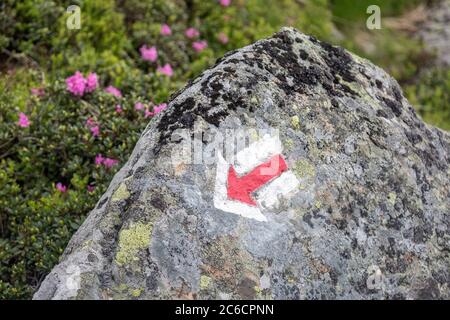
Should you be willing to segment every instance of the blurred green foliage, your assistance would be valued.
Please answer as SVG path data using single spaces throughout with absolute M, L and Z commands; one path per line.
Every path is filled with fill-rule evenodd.
M 188 79 L 195 77 L 227 51 L 244 46 L 270 35 L 284 25 L 290 25 L 324 40 L 340 44 L 384 67 L 405 85 L 406 93 L 427 121 L 449 129 L 449 72 L 432 72 L 412 86 L 411 81 L 420 71 L 424 48 L 416 41 L 391 29 L 369 33 L 369 42 L 376 50 L 367 50 L 357 39 L 358 31 L 365 29 L 366 9 L 369 4 L 378 4 L 387 15 L 396 16 L 424 1 L 386 1 L 308 0 L 233 0 L 229 7 L 223 7 L 215 0 L 86 0 L 82 1 L 4 0 L 0 4 L 0 121 L 0 298 L 29 298 L 46 274 L 55 264 L 70 238 L 107 187 L 116 170 L 126 161 L 147 122 L 143 111 L 134 109 L 135 101 L 149 104 L 167 101 L 170 93 L 181 87 Z M 80 98 L 68 93 L 64 79 L 78 70 L 85 74 L 92 71 L 98 73 L 100 88 Z M 66 29 L 67 7 L 74 4 L 81 6 L 81 30 Z M 189 26 L 200 30 L 200 39 L 208 40 L 208 48 L 199 53 L 192 49 L 192 39 L 187 39 L 184 32 Z M 156 64 L 141 60 L 139 49 L 144 44 L 157 47 L 159 55 Z M 94 164 L 97 153 L 119 160 L 119 165 L 110 169 Z M 175 71 L 171 79 L 155 73 L 156 66 L 170 63 Z M 100 124 L 100 136 L 94 138 L 85 122 L 89 117 Z M 117 98 L 103 91 L 109 85 L 114 85 L 123 92 L 124 98 Z M 24 112 L 32 123 L 24 129 L 17 125 L 19 112 Z M 172 36 L 160 36 L 161 23 L 168 23 L 172 29 Z M 44 88 L 44 96 L 30 95 L 31 88 Z M 54 187 L 58 181 L 69 187 L 63 194 Z M 227 43 L 220 42 L 218 37 L 221 32 L 229 38 Z M 123 113 L 116 113 L 116 104 L 122 105 Z M 96 188 L 89 192 L 88 186 Z
M 411 104 L 415 106 L 419 113 L 421 114 L 424 121 L 431 123 L 446 130 L 450 131 L 450 109 L 449 105 L 450 101 L 450 69 L 440 69 L 428 72 L 421 77 L 419 84 L 409 85 L 405 85 L 405 93 L 408 97 Z

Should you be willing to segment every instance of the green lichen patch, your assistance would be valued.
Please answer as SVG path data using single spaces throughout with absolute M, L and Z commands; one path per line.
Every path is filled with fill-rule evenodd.
M 118 201 L 127 199 L 130 195 L 125 183 L 124 182 L 120 184 L 120 185 L 116 190 L 112 196 L 111 200 L 113 201 L 111 202 L 116 202 Z
M 296 162 L 293 169 L 293 170 L 297 177 L 302 178 L 311 177 L 315 176 L 315 168 L 311 163 L 304 159 L 302 159 L 297 161 Z
M 130 292 L 131 296 L 137 298 L 141 295 L 143 290 L 139 288 L 135 289 L 132 289 Z
M 291 139 L 286 139 L 284 143 L 284 145 L 287 151 L 293 150 L 292 149 L 294 145 L 294 141 Z
M 292 127 L 296 130 L 299 130 L 300 128 L 300 120 L 298 116 L 296 115 L 291 117 L 291 123 Z
M 254 105 L 258 105 L 259 103 L 259 101 L 257 97 L 256 96 L 252 96 L 250 102 Z
M 126 265 L 138 260 L 137 255 L 139 251 L 148 247 L 152 230 L 153 225 L 150 223 L 136 223 L 128 228 L 121 231 L 119 237 L 119 248 L 116 254 L 116 258 L 115 259 L 118 265 Z
M 388 201 L 391 205 L 395 205 L 396 200 L 397 196 L 395 192 L 390 192 L 388 195 Z
M 211 282 L 211 278 L 205 275 L 202 275 L 200 278 L 200 288 L 203 290 L 207 289 L 209 286 Z

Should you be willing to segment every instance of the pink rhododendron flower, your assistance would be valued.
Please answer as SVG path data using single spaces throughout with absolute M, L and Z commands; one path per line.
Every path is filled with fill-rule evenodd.
M 31 88 L 31 93 L 32 95 L 40 97 L 45 95 L 45 92 L 43 88 Z
M 100 154 L 99 154 L 97 155 L 96 155 L 95 159 L 95 163 L 96 165 L 100 165 L 104 163 L 105 158 Z
M 115 159 L 109 158 L 105 158 L 103 162 L 103 165 L 108 168 L 111 168 L 119 163 L 119 161 Z
M 220 5 L 224 6 L 222 7 L 226 7 L 229 6 L 231 4 L 231 0 L 220 0 Z
M 162 68 L 160 65 L 157 69 L 158 72 L 169 77 L 171 77 L 173 74 L 173 70 L 170 64 L 165 64 Z
M 116 105 L 116 110 L 115 108 L 116 113 L 122 113 L 123 109 L 122 109 L 121 105 Z
M 192 27 L 191 27 L 187 29 L 186 28 L 185 33 L 186 37 L 190 39 L 194 38 L 199 36 L 200 34 L 198 30 Z
M 147 109 L 146 108 L 144 115 L 145 118 L 147 118 L 151 116 L 153 116 L 153 112 L 152 112 Z
M 65 193 L 67 190 L 67 186 L 63 185 L 62 183 L 58 182 L 56 185 L 56 189 L 62 193 Z
M 88 192 L 91 193 L 95 190 L 95 186 L 89 185 L 87 187 Z
M 161 24 L 161 29 L 160 31 L 161 35 L 168 36 L 166 35 L 171 35 L 172 33 L 172 31 L 169 25 L 165 24 L 163 24 L 162 26 Z
M 145 45 L 140 48 L 140 50 L 141 56 L 143 60 L 154 62 L 157 60 L 158 55 L 156 47 L 153 46 L 149 48 Z
M 17 123 L 18 126 L 25 128 L 30 126 L 30 122 L 27 116 L 22 112 L 20 112 L 19 115 L 19 121 Z
M 153 114 L 155 115 L 162 111 L 163 110 L 167 107 L 167 104 L 166 103 L 162 103 L 154 107 L 154 111 Z
M 107 92 L 115 96 L 120 98 L 121 96 L 122 98 L 122 94 L 121 91 L 113 86 L 109 85 L 111 86 L 109 86 L 104 90 Z
M 86 79 L 86 86 L 85 91 L 87 92 L 91 92 L 95 90 L 97 88 L 98 84 L 98 78 L 96 73 L 89 73 L 89 74 Z
M 100 126 L 97 125 L 92 127 L 91 126 L 90 130 L 92 134 L 94 137 L 98 137 L 100 133 Z
M 73 94 L 78 96 L 82 96 L 84 93 L 86 86 L 86 81 L 83 76 L 78 70 L 73 76 L 67 78 L 66 80 L 67 90 Z
M 221 32 L 220 34 L 219 32 L 218 39 L 222 44 L 227 44 L 229 40 L 227 35 L 223 32 Z
M 193 49 L 197 52 L 200 52 L 204 50 L 208 45 L 207 46 L 207 41 L 203 40 L 201 41 L 196 41 L 192 43 L 192 45 Z
M 136 103 L 135 104 L 135 109 L 138 110 L 143 110 L 145 108 L 144 104 L 140 103 L 142 102 L 138 102 Z

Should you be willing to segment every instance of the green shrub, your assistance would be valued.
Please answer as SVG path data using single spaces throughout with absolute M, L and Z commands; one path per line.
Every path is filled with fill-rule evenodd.
M 450 108 L 449 104 L 450 98 L 450 70 L 440 69 L 438 70 L 432 70 L 421 77 L 420 82 L 416 85 L 409 85 L 405 87 L 405 93 L 411 104 L 418 110 L 424 121 L 447 130 L 450 130 Z
M 32 287 L 37 285 L 50 266 L 54 265 L 70 237 L 105 189 L 117 168 L 125 162 L 147 121 L 143 111 L 134 110 L 134 99 L 118 99 L 100 89 L 81 98 L 76 98 L 66 90 L 65 83 L 57 82 L 47 88 L 44 97 L 31 97 L 21 109 L 28 115 L 31 125 L 25 129 L 16 125 L 19 109 L 15 103 L 17 99 L 13 91 L 8 89 L 9 84 L 16 83 L 20 73 L 0 81 L 0 236 L 0 298 L 23 297 L 29 296 Z M 95 164 L 95 159 L 98 154 L 119 160 L 119 165 L 109 169 L 104 166 Z M 100 125 L 100 137 L 94 137 L 85 122 L 90 118 Z M 54 187 L 58 182 L 68 187 L 68 191 L 64 194 Z M 121 114 L 116 112 L 116 104 L 121 104 L 122 110 Z M 136 95 L 135 100 L 146 101 Z M 88 186 L 95 189 L 89 193 Z

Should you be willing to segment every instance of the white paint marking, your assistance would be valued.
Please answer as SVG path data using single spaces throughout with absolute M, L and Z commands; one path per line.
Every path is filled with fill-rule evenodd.
M 299 182 L 297 178 L 294 173 L 290 171 L 286 171 L 279 177 L 270 182 L 265 186 L 258 190 L 257 195 L 257 201 L 260 206 L 266 208 L 271 208 L 278 207 L 279 198 L 282 197 L 286 198 L 289 195 L 298 190 Z
M 256 192 L 256 201 L 259 206 L 252 206 L 239 201 L 229 200 L 227 194 L 227 181 L 230 164 L 225 160 L 220 152 L 217 153 L 217 166 L 214 199 L 214 206 L 218 209 L 240 215 L 246 218 L 254 219 L 258 221 L 267 222 L 266 216 L 262 214 L 261 208 L 271 209 L 278 205 L 279 198 L 284 197 L 286 198 L 298 190 L 299 182 L 297 178 L 291 171 L 287 171 L 282 174 Z M 233 165 L 237 173 L 241 176 L 246 174 L 275 155 L 282 154 L 282 144 L 278 137 L 274 137 L 267 134 L 263 136 L 260 140 L 251 144 L 248 148 L 243 149 L 236 154 Z
M 250 171 L 260 164 L 265 162 L 272 156 L 282 153 L 282 146 L 281 142 L 277 137 L 273 137 L 266 133 L 261 139 L 256 142 L 252 143 L 248 148 L 243 149 L 236 154 L 234 164 L 236 172 L 240 175 L 242 175 Z

